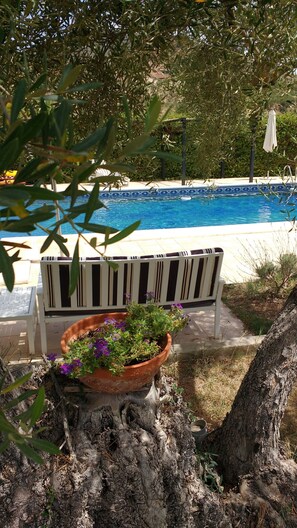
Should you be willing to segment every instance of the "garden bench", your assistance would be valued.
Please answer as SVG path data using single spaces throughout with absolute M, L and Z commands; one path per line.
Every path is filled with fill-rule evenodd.
M 66 257 L 43 257 L 41 261 L 41 274 L 37 293 L 42 352 L 46 353 L 47 349 L 46 328 L 46 321 L 57 319 L 62 320 L 78 319 L 88 315 L 126 310 L 127 299 L 139 303 L 147 303 L 146 292 L 153 292 L 156 303 L 170 309 L 171 304 L 181 304 L 186 311 L 193 311 L 213 309 L 215 314 L 214 329 L 214 337 L 218 339 L 220 330 L 220 318 L 221 296 L 224 282 L 220 275 L 224 251 L 220 248 L 212 248 L 163 254 L 164 255 L 149 255 L 137 257 L 111 257 L 106 260 L 117 264 L 117 269 L 113 269 L 103 258 L 80 258 L 78 283 L 75 291 L 70 297 L 68 293 L 69 288 L 71 259 Z

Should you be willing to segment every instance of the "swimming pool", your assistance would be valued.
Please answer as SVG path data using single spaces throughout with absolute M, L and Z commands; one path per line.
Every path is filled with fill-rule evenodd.
M 286 221 L 286 211 L 285 200 L 290 194 L 290 203 L 296 203 L 296 195 L 289 192 L 288 188 L 281 184 L 275 185 L 273 189 L 262 186 L 261 193 L 258 186 L 232 186 L 215 188 L 199 187 L 191 188 L 136 191 L 119 191 L 103 192 L 100 197 L 106 207 L 99 210 L 93 215 L 91 222 L 103 225 L 109 225 L 117 229 L 122 229 L 136 221 L 141 219 L 140 230 L 157 229 L 213 226 Z M 281 203 L 278 196 L 267 197 L 262 193 L 272 191 L 282 194 L 283 199 Z M 62 230 L 64 234 L 70 234 L 74 232 L 69 225 L 65 225 Z M 21 236 L 17 233 L 8 233 L 0 232 L 0 237 Z M 38 229 L 31 234 L 36 236 L 45 234 Z M 49 226 L 54 222 L 52 220 L 42 225 Z M 77 221 L 83 221 L 83 214 Z M 82 201 L 87 200 L 83 196 Z

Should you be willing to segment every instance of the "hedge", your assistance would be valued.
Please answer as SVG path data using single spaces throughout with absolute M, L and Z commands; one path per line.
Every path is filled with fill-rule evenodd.
M 242 126 L 240 132 L 234 140 L 224 147 L 219 146 L 218 138 L 214 136 L 211 144 L 203 147 L 203 152 L 199 151 L 201 144 L 199 140 L 200 135 L 199 122 L 188 120 L 186 130 L 187 141 L 186 146 L 186 180 L 203 179 L 211 177 L 220 177 L 220 160 L 224 160 L 224 177 L 248 177 L 250 168 L 251 135 L 247 123 Z M 278 147 L 271 153 L 266 153 L 263 148 L 267 120 L 267 116 L 259 123 L 256 135 L 255 150 L 254 177 L 265 177 L 269 171 L 270 176 L 283 175 L 285 166 L 289 165 L 294 175 L 297 162 L 297 113 L 291 112 L 277 113 L 277 135 Z M 180 180 L 182 173 L 182 162 L 166 161 L 162 171 L 162 162 L 158 159 L 150 161 L 143 159 L 137 162 L 136 171 L 132 176 L 133 180 L 151 181 L 164 180 Z M 182 126 L 180 122 L 172 122 L 162 126 L 163 130 L 156 131 L 156 149 L 162 148 L 178 155 L 182 156 Z M 166 135 L 170 143 L 169 148 L 161 142 L 161 132 Z

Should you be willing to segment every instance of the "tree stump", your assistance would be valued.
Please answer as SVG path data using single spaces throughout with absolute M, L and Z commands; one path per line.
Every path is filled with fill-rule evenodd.
M 40 466 L 25 460 L 13 446 L 1 456 L 1 466 L 0 517 L 6 520 L 5 528 L 29 528 L 45 526 L 49 528 L 97 528 L 169 527 L 182 528 L 196 526 L 196 517 L 202 512 L 205 499 L 210 493 L 200 480 L 195 453 L 195 445 L 186 408 L 181 398 L 173 389 L 170 381 L 164 381 L 161 387 L 152 386 L 136 393 L 113 395 L 94 393 L 75 383 L 62 387 L 64 380 L 57 378 L 65 399 L 63 405 L 50 376 L 46 374 L 44 379 L 48 404 L 41 425 L 47 427 L 46 438 L 62 446 L 62 456 L 44 455 L 44 464 Z M 71 449 L 65 441 L 63 407 L 66 412 L 69 429 Z

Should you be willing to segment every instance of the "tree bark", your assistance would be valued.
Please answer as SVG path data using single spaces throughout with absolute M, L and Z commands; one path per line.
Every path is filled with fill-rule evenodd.
M 72 443 L 66 445 L 63 412 L 60 399 L 50 376 L 46 375 L 44 381 L 47 394 L 47 410 L 40 426 L 47 425 L 46 437 L 57 445 L 62 445 L 62 456 L 44 455 L 45 465 L 39 466 L 22 458 L 16 448 L 12 447 L 0 456 L 0 519 L 6 519 L 3 528 L 32 528 L 36 526 L 50 528 L 166 528 L 173 527 L 177 528 L 194 527 L 197 513 L 207 509 L 207 498 L 212 495 L 199 478 L 199 466 L 196 459 L 193 439 L 185 405 L 169 384 L 163 387 L 162 392 L 153 387 L 140 392 L 121 395 L 107 395 L 82 391 L 81 387 L 75 384 L 70 386 L 70 392 L 62 392 L 65 396 L 64 406 Z M 217 518 L 226 516 L 220 511 L 219 502 L 216 497 L 214 501 L 210 501 L 212 512 L 218 510 Z M 64 381 L 59 379 L 60 388 Z
M 220 456 L 220 463 L 224 476 L 224 480 L 230 484 L 236 484 L 240 476 L 249 474 L 262 467 L 275 465 L 279 459 L 279 430 L 288 398 L 297 375 L 297 288 L 295 288 L 289 297 L 283 310 L 275 321 L 259 348 L 255 357 L 243 381 L 234 401 L 230 413 L 226 416 L 222 426 L 209 437 L 208 441 Z

